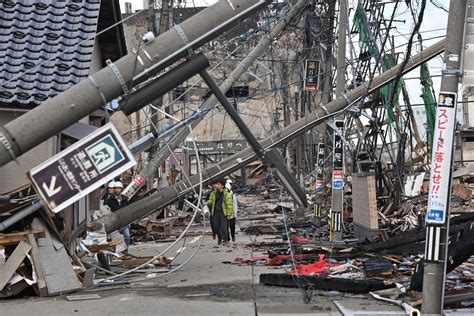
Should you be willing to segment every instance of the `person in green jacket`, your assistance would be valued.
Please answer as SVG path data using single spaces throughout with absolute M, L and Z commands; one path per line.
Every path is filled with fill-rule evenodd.
M 228 240 L 227 231 L 227 220 L 230 219 L 233 213 L 233 202 L 231 193 L 225 188 L 225 179 L 219 179 L 213 182 L 213 187 L 214 189 L 211 193 L 207 202 L 209 206 L 211 215 L 211 219 L 218 236 L 218 246 L 222 243 L 227 244 Z

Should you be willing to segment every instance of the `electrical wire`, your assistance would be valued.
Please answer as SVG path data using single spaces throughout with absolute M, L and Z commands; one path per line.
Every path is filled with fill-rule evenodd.
M 197 206 L 191 219 L 184 231 L 180 235 L 177 239 L 164 250 L 163 251 L 146 262 L 136 267 L 122 273 L 100 280 L 98 283 L 102 283 L 117 278 L 122 277 L 140 269 L 149 264 L 163 255 L 175 245 L 176 245 L 179 240 L 184 237 L 194 221 L 198 212 L 202 197 L 202 173 L 200 169 L 200 164 L 198 164 L 199 176 L 199 192 L 198 197 Z M 199 153 L 196 142 L 193 136 L 193 142 L 196 158 L 199 162 Z M 189 126 L 191 132 L 192 134 L 192 128 Z M 189 260 L 185 261 L 186 264 Z M 175 269 L 171 271 L 176 271 Z M 205 217 L 204 220 L 205 223 Z

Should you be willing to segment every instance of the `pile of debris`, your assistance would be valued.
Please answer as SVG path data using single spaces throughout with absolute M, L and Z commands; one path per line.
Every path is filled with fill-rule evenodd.
M 26 292 L 40 296 L 51 296 L 80 289 L 82 285 L 80 281 L 83 277 L 85 270 L 76 256 L 68 251 L 55 232 L 49 229 L 45 221 L 39 218 L 34 218 L 27 230 L 21 232 L 5 234 L 0 234 L 0 295 L 4 297 L 15 296 L 22 292 Z

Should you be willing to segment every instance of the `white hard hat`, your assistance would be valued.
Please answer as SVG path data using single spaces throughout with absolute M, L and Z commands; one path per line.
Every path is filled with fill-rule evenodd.
M 107 187 L 110 188 L 114 188 L 115 186 L 115 181 L 111 181 L 109 182 Z
M 118 188 L 116 187 L 120 188 L 123 188 L 123 185 L 121 181 L 116 181 L 114 184 L 114 188 Z
M 230 191 L 231 189 L 231 182 L 228 182 L 228 180 L 225 184 L 225 188 L 229 189 Z
M 228 179 L 227 178 L 226 183 L 232 184 L 234 182 L 230 179 Z

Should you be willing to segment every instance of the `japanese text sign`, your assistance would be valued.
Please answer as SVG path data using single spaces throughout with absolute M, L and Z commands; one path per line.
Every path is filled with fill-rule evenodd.
M 56 213 L 60 211 L 104 184 L 114 177 L 133 167 L 136 163 L 133 156 L 122 139 L 119 133 L 111 123 L 88 135 L 71 146 L 29 171 L 28 175 L 35 189 L 45 202 L 49 209 Z

